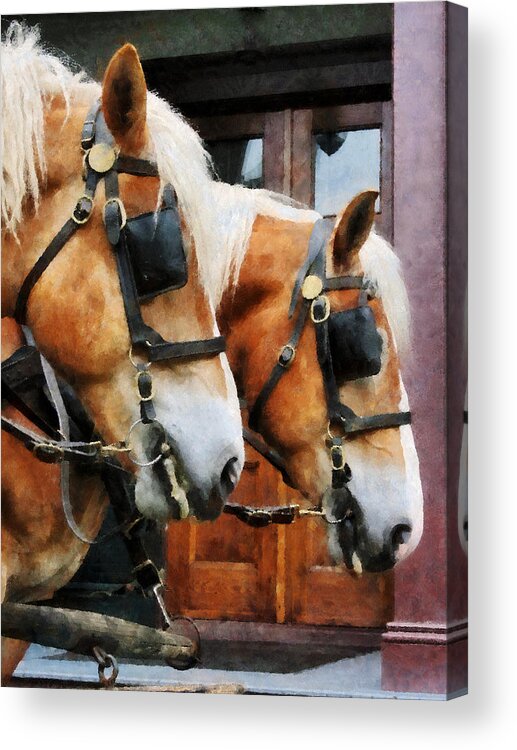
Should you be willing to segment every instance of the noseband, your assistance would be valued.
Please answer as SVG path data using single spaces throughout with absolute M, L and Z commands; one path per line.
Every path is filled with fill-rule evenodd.
M 326 400 L 328 424 L 326 445 L 328 449 L 332 471 L 332 489 L 341 489 L 351 480 L 352 472 L 345 459 L 343 436 L 381 429 L 400 427 L 411 423 L 411 415 L 409 411 L 360 416 L 340 400 L 338 383 L 336 377 L 337 363 L 333 361 L 332 353 L 331 304 L 326 292 L 335 290 L 356 289 L 360 291 L 359 307 L 355 311 L 365 309 L 371 314 L 367 300 L 374 298 L 376 291 L 371 283 L 362 276 L 347 275 L 328 278 L 326 274 L 326 248 L 334 225 L 332 220 L 320 219 L 315 223 L 310 237 L 307 257 L 297 275 L 293 290 L 288 314 L 291 319 L 298 306 L 298 311 L 289 340 L 281 349 L 278 360 L 250 411 L 249 424 L 252 430 L 257 431 L 269 398 L 284 374 L 293 365 L 298 344 L 309 317 L 314 327 L 318 362 L 322 376 Z M 244 438 L 276 468 L 286 474 L 285 464 L 278 464 L 278 454 L 262 444 L 245 428 Z M 350 350 L 361 353 L 363 359 L 368 347 L 360 338 L 371 334 L 370 328 L 362 328 L 360 334 L 355 334 L 350 342 Z M 378 369 L 368 369 L 375 357 L 361 367 L 359 362 L 358 372 L 346 378 L 350 380 L 377 373 Z

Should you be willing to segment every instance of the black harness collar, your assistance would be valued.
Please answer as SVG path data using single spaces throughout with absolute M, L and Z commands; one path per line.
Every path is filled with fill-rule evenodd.
M 329 340 L 329 329 L 328 322 L 331 311 L 329 297 L 324 293 L 333 290 L 360 289 L 362 305 L 375 295 L 375 291 L 363 276 L 345 276 L 326 278 L 326 247 L 333 228 L 332 220 L 320 219 L 315 223 L 310 237 L 307 257 L 297 275 L 289 308 L 289 319 L 293 316 L 298 304 L 299 309 L 289 340 L 282 348 L 277 361 L 250 411 L 249 424 L 252 430 L 257 431 L 266 405 L 273 391 L 284 374 L 291 366 L 294 361 L 298 344 L 309 314 L 315 329 L 318 362 L 321 370 L 326 398 L 328 421 L 328 446 L 332 469 L 332 488 L 341 488 L 351 479 L 351 469 L 345 461 L 342 435 L 356 434 L 374 430 L 398 427 L 412 423 L 410 411 L 361 416 L 357 415 L 350 407 L 341 402 L 333 366 Z M 270 459 L 271 449 L 260 442 L 250 440 L 250 433 L 245 429 L 243 438 L 276 468 L 286 475 L 286 466 Z

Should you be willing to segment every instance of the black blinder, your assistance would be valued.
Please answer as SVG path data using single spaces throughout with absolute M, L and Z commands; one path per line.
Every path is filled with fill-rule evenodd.
M 145 300 L 166 292 L 183 287 L 188 281 L 188 268 L 182 238 L 179 216 L 174 206 L 167 205 L 156 213 L 152 212 L 128 219 L 123 230 L 125 234 L 138 294 L 140 300 Z
M 374 314 L 368 305 L 362 305 L 353 309 L 332 313 L 329 317 L 328 324 L 329 342 L 333 369 L 337 384 L 378 374 L 381 368 L 382 339 L 376 328 Z

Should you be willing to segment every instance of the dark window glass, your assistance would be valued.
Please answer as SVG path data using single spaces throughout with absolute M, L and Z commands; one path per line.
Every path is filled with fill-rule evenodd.
M 364 190 L 371 189 L 380 190 L 380 164 L 381 132 L 378 127 L 364 130 L 325 132 L 314 135 L 314 185 L 315 209 L 325 216 L 336 215 L 355 195 Z M 380 211 L 379 200 L 375 210 Z
M 255 138 L 233 140 L 213 141 L 206 144 L 208 150 L 212 157 L 216 174 L 222 181 L 232 184 L 241 184 L 250 188 L 263 188 L 263 140 L 260 136 Z

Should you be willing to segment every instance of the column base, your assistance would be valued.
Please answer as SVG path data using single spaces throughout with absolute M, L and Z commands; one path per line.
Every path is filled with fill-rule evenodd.
M 387 629 L 382 638 L 382 688 L 389 691 L 440 694 L 452 697 L 466 690 L 468 682 L 468 639 L 467 621 L 446 625 L 439 623 L 410 623 L 396 622 L 388 623 Z

